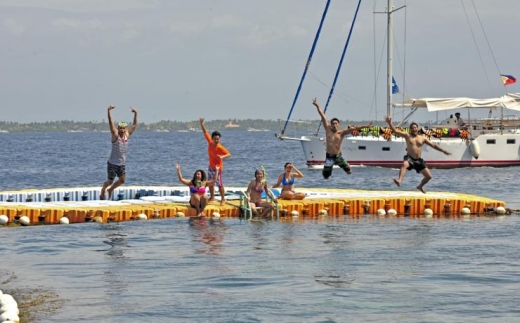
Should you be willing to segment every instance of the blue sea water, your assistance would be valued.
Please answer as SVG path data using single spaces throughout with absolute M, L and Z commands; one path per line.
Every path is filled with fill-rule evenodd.
M 63 303 L 56 311 L 35 313 L 36 321 L 45 322 L 446 322 L 520 322 L 520 283 L 519 216 L 438 219 L 381 218 L 369 215 L 355 219 L 343 216 L 320 219 L 303 219 L 251 222 L 232 219 L 199 222 L 181 218 L 119 223 L 39 226 L 0 229 L 0 274 L 15 279 L 0 279 L 0 290 L 37 288 L 55 293 Z M 0 190 L 85 186 L 100 186 L 105 179 L 105 165 L 110 149 L 110 133 L 1 133 L 2 149 L 0 156 Z M 306 176 L 296 183 L 301 187 L 331 187 L 397 190 L 391 179 L 397 175 L 396 169 L 356 167 L 349 177 L 337 168 L 329 181 L 323 181 L 320 171 L 306 170 L 300 144 L 275 140 L 272 132 L 223 131 L 222 142 L 234 155 L 225 162 L 225 183 L 229 186 L 244 186 L 253 178 L 254 170 L 264 164 L 271 182 L 281 171 L 285 162 L 292 161 Z M 184 174 L 190 176 L 195 169 L 207 167 L 206 145 L 201 133 L 153 133 L 136 131 L 131 139 L 128 157 L 128 185 L 178 185 L 173 166 L 178 162 L 182 164 Z M 425 186 L 428 190 L 462 192 L 500 199 L 513 209 L 519 209 L 519 168 L 432 170 L 434 178 Z M 419 175 L 409 172 L 401 189 L 414 189 L 420 179 Z

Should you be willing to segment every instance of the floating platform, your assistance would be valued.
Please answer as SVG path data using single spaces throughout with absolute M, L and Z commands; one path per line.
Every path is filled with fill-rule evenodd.
M 189 206 L 189 192 L 187 187 L 141 186 L 125 186 L 117 189 L 111 200 L 100 200 L 100 187 L 87 187 L 9 191 L 0 192 L 0 215 L 6 215 L 9 222 L 16 222 L 23 216 L 27 217 L 30 224 L 59 224 L 66 217 L 65 223 L 103 222 L 186 216 L 196 216 L 195 210 Z M 279 216 L 299 215 L 304 216 L 316 216 L 325 214 L 333 216 L 343 215 L 356 216 L 367 214 L 399 216 L 451 216 L 465 214 L 503 214 L 505 202 L 484 197 L 460 193 L 442 192 L 429 192 L 425 194 L 418 191 L 405 191 L 399 190 L 385 191 L 339 189 L 299 188 L 298 191 L 307 194 L 304 200 L 278 200 Z M 208 204 L 205 210 L 205 216 L 241 217 L 240 196 L 246 188 L 234 187 L 227 187 L 226 202 L 222 207 L 218 201 Z M 272 189 L 276 196 L 280 191 Z

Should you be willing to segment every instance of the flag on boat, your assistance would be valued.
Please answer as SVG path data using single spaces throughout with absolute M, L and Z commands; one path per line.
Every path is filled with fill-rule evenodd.
M 512 84 L 516 82 L 516 78 L 511 75 L 505 75 L 501 74 L 501 78 L 504 85 L 508 85 Z
M 394 77 L 392 75 L 392 94 L 399 93 L 399 88 L 396 82 Z

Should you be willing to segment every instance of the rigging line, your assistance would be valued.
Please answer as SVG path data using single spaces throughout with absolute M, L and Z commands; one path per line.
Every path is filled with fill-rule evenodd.
M 327 0 L 327 2 L 317 31 L 312 45 L 311 50 L 306 63 L 302 77 L 298 86 L 296 94 L 293 100 L 293 102 L 286 121 L 280 135 L 281 137 L 284 134 L 290 118 L 293 111 L 301 89 L 304 80 L 312 59 L 314 51 L 316 47 L 321 31 L 331 0 Z
M 359 0 L 357 6 L 352 22 L 347 39 L 345 43 L 344 47 L 338 68 L 337 69 L 332 86 L 329 93 L 326 104 L 325 103 L 324 113 L 326 112 L 332 96 L 333 95 L 335 86 L 339 75 L 345 54 L 349 44 L 352 33 L 354 27 L 361 3 L 362 0 Z M 318 125 L 317 132 L 316 130 L 316 135 L 318 134 L 322 123 L 320 122 Z
M 486 70 L 482 55 L 477 43 L 476 37 L 469 18 L 466 8 L 464 4 L 464 0 L 460 0 L 466 18 L 474 43 L 481 65 L 487 81 L 490 92 L 492 88 L 489 76 Z M 478 12 L 477 15 L 478 17 Z
M 355 101 L 360 104 L 364 106 L 368 105 L 364 102 L 353 97 L 342 91 L 336 90 L 335 92 L 337 97 L 338 97 L 346 103 L 350 103 L 351 101 Z M 331 86 L 322 81 L 313 73 L 309 71 L 310 76 L 312 77 L 319 83 L 325 87 L 328 88 Z M 342 97 L 345 96 L 346 98 Z
M 404 102 L 406 98 L 407 91 L 406 84 L 406 66 L 407 58 L 406 60 L 407 54 L 407 1 L 405 0 L 405 5 L 404 3 L 405 9 L 404 30 L 404 41 L 403 48 L 404 46 L 403 52 L 404 50 L 403 59 L 403 81 L 402 79 L 403 84 L 402 89 L 403 87 L 402 94 L 402 102 Z M 404 119 L 404 109 L 402 109 L 402 119 Z
M 495 64 L 496 70 L 498 71 L 499 77 L 501 73 L 496 58 L 494 54 L 486 33 L 485 29 L 481 20 L 475 4 L 473 0 L 471 0 L 476 16 L 482 31 L 487 44 L 492 57 Z M 505 93 L 507 94 L 507 90 L 505 86 L 506 85 L 503 85 Z

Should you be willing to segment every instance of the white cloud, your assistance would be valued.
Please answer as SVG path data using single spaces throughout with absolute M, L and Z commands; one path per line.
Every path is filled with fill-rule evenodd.
M 74 19 L 68 18 L 59 18 L 52 21 L 51 24 L 53 27 L 64 30 L 72 30 L 86 32 L 93 30 L 97 31 L 101 31 L 106 29 L 103 23 L 97 19 L 85 20 Z
M 25 26 L 20 23 L 16 21 L 13 19 L 7 19 L 3 20 L 1 25 L 3 29 L 7 30 L 10 34 L 16 35 L 20 35 L 21 34 L 25 31 Z
M 158 0 L 134 0 L 130 1 L 126 0 L 113 0 L 109 1 L 103 0 L 22 0 L 0 0 L 0 7 L 12 7 L 35 8 L 49 9 L 61 11 L 79 12 L 100 11 L 119 11 L 145 9 L 154 9 L 158 4 Z
M 168 24 L 168 29 L 170 33 L 177 34 L 183 34 L 185 35 L 202 33 L 201 32 L 206 29 L 204 28 L 208 25 L 206 23 L 193 21 L 176 21 Z
M 214 17 L 211 22 L 211 27 L 214 28 L 218 29 L 229 28 L 236 28 L 241 27 L 243 23 L 238 19 L 233 16 L 228 14 L 229 15 L 217 16 L 219 17 Z

